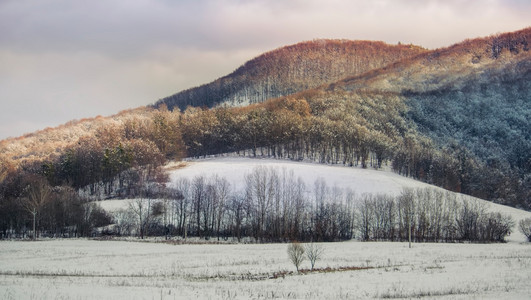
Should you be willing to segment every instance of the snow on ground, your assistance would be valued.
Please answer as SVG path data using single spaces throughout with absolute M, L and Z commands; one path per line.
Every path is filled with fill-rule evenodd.
M 368 269 L 297 275 L 286 254 L 287 244 L 267 244 L 177 245 L 123 241 L 100 241 L 80 239 L 65 240 L 23 241 L 0 241 L 0 299 L 297 299 L 346 299 L 435 297 L 439 299 L 528 299 L 531 294 L 531 243 L 483 244 L 442 244 L 434 243 L 414 244 L 410 250 L 407 243 L 373 242 L 348 242 L 323 244 L 324 256 L 316 263 L 316 268 L 363 267 Z M 294 273 L 272 279 L 274 274 L 287 271 Z M 306 260 L 301 267 L 310 268 Z
M 107 200 L 95 202 L 96 203 L 102 208 L 106 211 L 112 214 L 120 210 L 127 209 L 130 207 L 130 203 L 132 203 L 133 199 L 114 199 L 112 200 Z
M 295 274 L 295 269 L 286 256 L 287 244 L 185 244 L 175 245 L 151 242 L 129 241 L 99 241 L 82 239 L 30 241 L 0 241 L 0 299 L 356 299 L 381 298 L 494 299 L 528 299 L 531 294 L 531 246 L 519 232 L 513 232 L 506 244 L 472 244 L 414 243 L 410 250 L 407 243 L 391 242 L 361 242 L 353 241 L 323 244 L 324 256 L 316 263 L 316 268 L 363 267 L 367 269 L 357 270 Z M 314 181 L 321 176 L 330 187 L 349 188 L 358 194 L 375 193 L 399 194 L 403 187 L 421 188 L 429 185 L 390 172 L 266 159 L 230 158 L 217 158 L 187 162 L 187 167 L 171 170 L 170 182 L 184 176 L 190 179 L 199 175 L 211 176 L 216 174 L 227 178 L 235 190 L 244 189 L 244 176 L 260 165 L 289 170 L 305 181 L 308 191 L 312 190 Z M 490 205 L 490 210 L 511 214 L 517 220 L 526 217 L 531 217 L 531 213 L 499 205 Z M 112 213 L 126 207 L 131 200 L 108 200 L 97 203 Z M 293 272 L 276 278 L 274 274 Z M 310 268 L 307 260 L 301 268 Z
M 203 175 L 207 177 L 217 174 L 218 176 L 226 178 L 236 190 L 243 190 L 245 183 L 245 175 L 251 173 L 256 167 L 261 166 L 271 167 L 280 171 L 285 170 L 294 172 L 295 177 L 300 177 L 305 182 L 306 186 L 309 191 L 313 190 L 314 183 L 318 178 L 323 178 L 329 187 L 349 188 L 354 191 L 359 195 L 366 193 L 379 193 L 384 194 L 397 195 L 401 192 L 403 187 L 410 187 L 415 188 L 428 186 L 427 184 L 407 178 L 391 172 L 334 165 L 328 165 L 312 163 L 270 159 L 258 159 L 238 157 L 222 157 L 217 158 L 194 160 L 188 161 L 186 167 L 171 171 L 170 181 L 174 181 L 181 176 L 185 176 L 191 179 L 196 176 Z
M 307 191 L 310 197 L 316 180 L 320 178 L 324 179 L 329 187 L 337 187 L 344 190 L 350 189 L 358 195 L 369 194 L 378 194 L 399 195 L 404 187 L 415 188 L 431 187 L 436 189 L 440 188 L 387 171 L 310 163 L 270 159 L 257 159 L 237 157 L 220 157 L 207 159 L 191 160 L 186 162 L 184 168 L 182 162 L 170 163 L 167 167 L 170 171 L 170 185 L 178 179 L 184 177 L 190 180 L 197 176 L 203 176 L 208 177 L 216 175 L 226 178 L 230 183 L 233 191 L 243 191 L 245 184 L 245 176 L 250 173 L 258 166 L 272 167 L 282 173 L 282 170 L 293 171 L 295 177 L 300 177 L 305 183 Z M 465 195 L 462 195 L 465 200 L 475 200 L 483 202 L 489 211 L 498 212 L 511 215 L 517 224 L 519 220 L 531 217 L 531 212 L 493 203 Z M 131 199 L 117 200 L 115 199 L 95 202 L 111 214 L 123 209 L 128 209 Z M 505 239 L 510 242 L 524 242 L 527 238 L 514 227 L 513 233 Z
M 350 189 L 358 195 L 366 194 L 386 194 L 395 196 L 400 194 L 404 187 L 413 188 L 421 188 L 430 187 L 438 189 L 440 188 L 388 171 L 331 165 L 270 159 L 259 159 L 236 157 L 220 157 L 216 158 L 193 160 L 187 162 L 185 167 L 170 171 L 170 183 L 181 177 L 185 177 L 191 180 L 195 177 L 203 175 L 207 177 L 216 175 L 226 178 L 231 184 L 234 191 L 243 190 L 245 185 L 245 176 L 253 171 L 256 167 L 261 166 L 271 167 L 280 171 L 285 170 L 294 172 L 295 177 L 300 177 L 305 183 L 308 194 L 312 191 L 315 181 L 320 178 L 324 179 L 329 187 L 337 187 L 345 190 Z M 468 196 L 464 196 L 464 199 L 473 199 L 484 202 L 490 211 L 503 213 L 511 215 L 516 222 L 522 219 L 531 217 L 531 212 L 489 202 Z M 508 241 L 521 242 L 526 240 L 525 236 L 518 231 L 515 226 L 512 234 L 507 239 Z M 171 163 L 168 168 L 172 168 Z

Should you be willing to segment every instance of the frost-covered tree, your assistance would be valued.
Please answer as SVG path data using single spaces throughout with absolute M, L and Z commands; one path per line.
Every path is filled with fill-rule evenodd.
M 411 248 L 412 236 L 412 230 L 415 208 L 414 190 L 405 188 L 399 197 L 398 204 L 399 202 L 399 210 L 402 224 L 401 227 L 405 227 L 407 231 L 408 242 L 409 244 L 409 248 Z

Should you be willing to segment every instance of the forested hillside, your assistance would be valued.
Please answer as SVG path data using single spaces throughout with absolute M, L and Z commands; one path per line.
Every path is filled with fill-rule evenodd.
M 528 43 L 531 33 L 531 28 L 521 31 L 465 41 L 447 48 L 431 51 L 315 89 L 297 93 L 282 99 L 268 102 L 264 108 L 255 108 L 253 116 L 239 126 L 220 123 L 221 128 L 246 128 L 247 135 L 231 144 L 226 137 L 214 142 L 217 130 L 205 130 L 204 143 L 187 143 L 189 154 L 194 156 L 240 149 L 239 143 L 247 143 L 255 156 L 256 145 L 269 147 L 264 155 L 314 160 L 321 162 L 380 167 L 383 161 L 390 161 L 396 172 L 432 183 L 450 189 L 518 207 L 530 208 L 531 190 L 530 167 L 531 163 L 530 138 L 531 95 L 530 78 L 531 54 Z M 286 110 L 277 110 L 272 115 L 262 110 L 272 106 L 301 107 L 307 104 L 309 108 L 307 118 L 301 121 L 295 116 L 282 116 Z M 243 129 L 229 129 L 234 136 Z M 183 139 L 187 140 L 186 128 L 183 128 Z M 185 111 L 185 116 L 193 114 L 193 110 Z M 251 135 L 255 131 L 261 132 L 261 136 Z M 207 150 L 210 146 L 217 149 Z
M 328 89 L 354 94 L 369 93 L 398 95 L 407 108 L 401 115 L 411 128 L 432 140 L 439 150 L 461 153 L 457 156 L 461 161 L 455 169 L 461 181 L 458 191 L 516 206 L 529 207 L 531 196 L 531 99 L 531 54 L 530 50 L 531 28 L 520 31 L 467 41 L 447 48 L 433 51 L 418 56 L 410 60 L 404 60 L 382 69 L 372 71 L 366 74 L 341 81 Z M 400 173 L 425 180 L 430 171 L 439 168 L 427 162 L 423 167 L 417 160 L 414 174 L 410 169 L 398 168 Z M 395 167 L 400 164 L 395 160 Z
M 74 194 L 93 199 L 120 197 L 158 196 L 154 187 L 163 186 L 167 179 L 160 168 L 169 160 L 225 153 L 255 157 L 259 156 L 376 168 L 388 165 L 397 173 L 448 189 L 520 208 L 531 209 L 531 125 L 531 53 L 528 43 L 531 38 L 531 29 L 466 41 L 447 48 L 429 51 L 413 46 L 391 46 L 377 42 L 315 41 L 278 49 L 249 62 L 230 75 L 207 85 L 178 94 L 158 103 L 159 107 L 132 110 L 107 118 L 102 117 L 74 122 L 21 137 L 0 142 L 0 223 L 2 230 L 27 228 L 28 220 L 25 216 L 36 209 L 50 209 L 48 223 L 64 229 L 81 220 L 72 210 L 85 215 L 83 226 L 98 224 L 100 216 L 81 205 L 69 207 Z M 47 197 L 35 197 L 31 191 L 36 185 Z M 242 106 L 232 106 L 244 102 L 253 104 Z M 202 99 L 201 102 L 186 102 L 191 99 Z M 174 108 L 169 110 L 163 102 Z
M 268 99 L 284 96 L 337 81 L 346 77 L 361 74 L 371 70 L 380 68 L 389 64 L 428 51 L 420 47 L 411 45 L 389 45 L 382 42 L 338 40 L 317 40 L 284 47 L 264 54 L 246 63 L 232 73 L 211 83 L 183 91 L 158 101 L 155 106 L 166 104 L 169 109 L 177 107 L 183 110 L 188 106 L 205 107 L 212 107 L 218 104 L 243 105 L 262 102 Z
M 531 109 L 531 66 L 528 61 L 522 65 L 527 69 L 523 72 L 505 72 L 501 78 L 485 83 L 481 83 L 481 77 L 465 81 L 462 90 L 447 90 L 435 93 L 408 94 L 407 102 L 410 109 L 406 116 L 415 122 L 421 132 L 430 137 L 439 145 L 448 147 L 459 145 L 468 150 L 471 156 L 476 157 L 488 171 L 477 174 L 465 172 L 464 176 L 471 177 L 471 182 L 461 187 L 462 192 L 469 193 L 473 190 L 485 192 L 475 195 L 517 206 L 521 205 L 518 199 L 530 199 L 531 179 Z M 521 194 L 514 194 L 514 189 L 519 189 Z

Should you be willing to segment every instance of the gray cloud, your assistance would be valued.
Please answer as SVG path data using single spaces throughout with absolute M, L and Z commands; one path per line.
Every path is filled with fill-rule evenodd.
M 264 52 L 284 45 L 317 38 L 337 38 L 382 40 L 390 43 L 409 42 L 432 48 L 446 46 L 468 38 L 515 30 L 531 25 L 531 3 L 521 0 L 498 0 L 476 1 L 454 0 L 378 0 L 372 1 L 320 0 L 210 0 L 200 1 L 140 0 L 90 1 L 68 0 L 2 0 L 0 4 L 0 96 L 2 107 L 0 114 L 0 139 L 64 123 L 72 119 L 112 114 L 124 109 L 148 104 L 172 93 L 210 81 L 230 72 L 248 60 Z

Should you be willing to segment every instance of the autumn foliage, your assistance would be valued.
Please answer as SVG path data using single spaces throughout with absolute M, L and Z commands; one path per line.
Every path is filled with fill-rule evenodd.
M 243 105 L 257 103 L 314 88 L 340 80 L 347 77 L 359 75 L 371 70 L 380 68 L 397 61 L 424 53 L 428 50 L 412 45 L 390 45 L 382 42 L 338 40 L 314 40 L 280 48 L 261 55 L 249 61 L 232 73 L 211 83 L 183 91 L 158 101 L 155 106 L 164 104 L 171 108 L 176 107 L 184 111 L 187 106 L 203 107 L 213 107 L 219 104 Z

